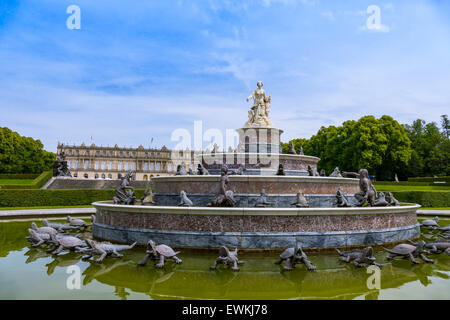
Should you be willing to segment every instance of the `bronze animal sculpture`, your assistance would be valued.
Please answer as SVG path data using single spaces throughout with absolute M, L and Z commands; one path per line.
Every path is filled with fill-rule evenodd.
M 338 167 L 336 167 L 332 173 L 331 172 L 330 177 L 343 177 Z
M 238 265 L 246 263 L 244 261 L 240 261 L 237 256 L 237 248 L 232 252 L 230 252 L 228 248 L 225 246 L 221 246 L 219 250 L 219 257 L 215 260 L 214 265 L 209 268 L 212 270 L 216 270 L 218 264 L 223 264 L 228 266 L 232 266 L 232 270 L 236 271 L 240 271 Z
M 340 250 L 336 249 L 337 252 L 340 256 L 340 260 L 345 262 L 348 263 L 352 263 L 357 267 L 363 267 L 367 265 L 375 265 L 379 267 L 383 266 L 382 265 L 375 262 L 376 259 L 373 255 L 373 248 L 369 246 L 361 250 L 355 250 L 347 252 L 341 252 Z
M 50 252 L 55 255 L 59 254 L 62 250 L 67 249 L 71 250 L 72 251 L 81 251 L 82 248 L 87 246 L 87 244 L 82 240 L 76 237 L 71 236 L 57 237 L 55 235 L 51 235 L 51 239 L 54 244 L 55 244 L 55 248 L 48 250 L 48 252 Z
M 141 266 L 145 266 L 150 258 L 160 261 L 154 266 L 158 268 L 163 268 L 166 259 L 174 259 L 176 264 L 182 263 L 182 260 L 177 257 L 178 252 L 176 252 L 170 247 L 164 244 L 156 245 L 153 240 L 149 240 L 147 246 L 146 255 L 143 259 L 139 264 Z
M 434 263 L 434 261 L 426 257 L 423 253 L 425 252 L 424 248 L 425 246 L 425 242 L 421 240 L 416 245 L 406 244 L 400 244 L 391 249 L 382 248 L 389 253 L 390 253 L 387 257 L 388 260 L 391 260 L 398 256 L 403 258 L 407 258 L 411 260 L 411 262 L 415 264 L 420 264 L 415 258 L 420 257 L 424 261 L 430 263 Z
M 233 191 L 225 189 L 229 181 L 228 174 L 228 167 L 225 165 L 223 165 L 221 170 L 220 187 L 220 191 L 208 205 L 208 206 L 213 207 L 233 207 L 235 206 L 235 202 L 234 198 Z
M 135 201 L 136 198 L 134 194 L 134 187 L 131 186 L 132 173 L 131 172 L 124 175 L 121 179 L 120 185 L 115 189 L 115 197 L 113 198 L 114 204 L 118 204 L 133 205 Z
M 44 226 L 53 228 L 59 232 L 61 232 L 63 233 L 68 230 L 78 230 L 78 227 L 60 223 L 54 222 L 50 222 L 46 220 L 48 219 L 43 219 L 43 224 Z
M 316 169 L 311 167 L 311 166 L 308 165 L 308 170 L 307 168 L 309 176 L 319 176 L 319 175 Z
M 292 154 L 296 155 L 297 154 L 295 150 L 294 144 L 291 142 L 290 141 L 289 146 L 288 154 Z
M 298 192 L 296 196 L 296 202 L 292 203 L 291 205 L 295 206 L 299 208 L 309 208 L 309 205 L 307 200 L 302 192 Z
M 193 206 L 193 202 L 188 198 L 186 192 L 183 190 L 181 190 L 180 193 L 180 199 L 181 199 L 179 204 L 177 205 L 180 206 L 184 206 L 189 207 Z
M 278 265 L 280 265 L 285 260 L 285 264 L 284 269 L 289 271 L 293 269 L 293 267 L 294 269 L 296 264 L 305 264 L 306 268 L 310 271 L 316 270 L 316 267 L 311 263 L 307 257 L 307 255 L 303 252 L 302 248 L 298 246 L 298 244 L 297 243 L 296 247 L 288 248 L 282 253 L 281 252 L 280 259 L 274 263 Z
M 275 174 L 278 176 L 283 176 L 287 175 L 285 174 L 283 165 L 280 162 L 277 173 Z
M 264 189 L 262 189 L 259 197 L 256 202 L 255 207 L 271 207 L 272 205 L 272 203 L 267 201 L 266 196 L 267 196 Z
M 382 192 L 381 192 L 377 195 L 379 195 L 378 199 L 375 201 L 374 206 L 377 207 L 382 207 L 389 206 L 389 204 L 385 198 L 385 194 Z
M 448 255 L 450 256 L 450 241 L 437 241 L 433 242 L 427 242 L 424 247 L 427 249 L 430 249 L 430 253 L 437 254 L 443 253 L 444 252 Z M 415 246 L 419 244 L 410 241 L 411 244 Z
M 387 192 L 385 195 L 385 198 L 388 203 L 389 206 L 400 206 L 400 202 L 397 200 L 391 192 Z
M 187 175 L 186 170 L 186 168 L 183 162 L 182 164 L 181 164 L 177 166 L 177 170 L 175 175 L 178 175 L 183 176 Z
M 153 199 L 153 193 L 151 189 L 150 189 L 146 191 L 145 192 L 142 198 L 141 199 L 141 204 L 144 205 L 156 205 L 156 204 Z
M 40 227 L 38 228 L 35 222 L 32 222 L 31 224 L 31 228 L 38 233 L 43 233 L 51 235 L 55 235 L 57 234 L 57 230 L 51 227 Z
M 106 256 L 111 254 L 119 258 L 124 255 L 117 253 L 120 251 L 132 249 L 136 244 L 136 242 L 130 245 L 121 245 L 113 244 L 109 242 L 98 242 L 91 239 L 86 239 L 86 243 L 90 247 L 79 251 L 83 252 L 87 252 L 87 256 L 82 259 L 85 260 L 90 258 L 94 255 L 101 255 L 96 261 L 101 263 Z
M 439 223 L 439 218 L 437 215 L 433 220 L 429 219 L 423 221 L 420 225 L 421 226 L 428 227 L 428 229 L 435 229 L 439 227 L 438 221 Z
M 356 199 L 358 202 L 355 206 L 361 207 L 366 203 L 367 203 L 371 206 L 375 206 L 375 201 L 377 194 L 377 192 L 371 181 L 369 177 L 368 172 L 366 169 L 361 169 L 359 173 L 360 180 L 359 183 L 360 188 L 361 192 L 357 193 L 354 195 Z
M 68 215 L 67 218 L 67 222 L 68 222 L 70 226 L 75 227 L 80 229 L 81 228 L 85 229 L 86 228 L 92 225 L 88 224 L 84 221 L 80 219 L 75 219 Z
M 339 188 L 336 195 L 337 205 L 339 207 L 351 207 L 351 205 L 348 200 L 344 193 L 342 192 L 340 188 Z
M 209 175 L 209 173 L 207 169 L 203 167 L 203 165 L 199 163 L 197 167 L 197 175 Z

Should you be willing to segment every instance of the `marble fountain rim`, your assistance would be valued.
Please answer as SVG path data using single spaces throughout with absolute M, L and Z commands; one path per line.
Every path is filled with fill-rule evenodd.
M 335 215 L 339 216 L 344 215 L 369 215 L 392 214 L 401 214 L 415 212 L 422 206 L 418 204 L 404 203 L 400 206 L 380 207 L 360 207 L 340 208 L 336 207 L 330 208 L 253 208 L 236 207 L 234 208 L 200 207 L 157 206 L 129 205 L 121 205 L 110 203 L 113 201 L 98 201 L 91 204 L 97 209 L 101 209 L 111 211 L 121 212 L 157 214 L 166 214 L 170 215 L 175 214 L 189 215 L 242 216 L 326 216 Z
M 229 182 L 248 182 L 252 181 L 273 182 L 283 182 L 288 183 L 303 182 L 328 183 L 339 184 L 343 183 L 359 185 L 359 179 L 353 178 L 333 177 L 311 176 L 291 176 L 257 175 L 228 175 Z M 220 180 L 220 175 L 191 175 L 177 176 L 166 176 L 152 177 L 152 182 L 202 182 L 211 181 L 216 182 Z

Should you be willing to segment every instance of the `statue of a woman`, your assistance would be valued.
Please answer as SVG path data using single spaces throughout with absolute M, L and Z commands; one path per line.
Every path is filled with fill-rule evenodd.
M 252 98 L 254 99 L 254 103 L 249 112 L 249 121 L 245 124 L 248 126 L 254 125 L 263 126 L 272 126 L 268 116 L 269 115 L 270 107 L 271 97 L 267 97 L 265 92 L 262 88 L 263 84 L 262 81 L 258 81 L 257 85 L 257 89 L 255 89 L 252 93 L 246 100 L 248 102 Z

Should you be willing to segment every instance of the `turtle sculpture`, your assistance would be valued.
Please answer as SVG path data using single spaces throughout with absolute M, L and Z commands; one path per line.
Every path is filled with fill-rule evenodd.
M 296 196 L 296 202 L 292 203 L 291 205 L 298 207 L 309 208 L 309 205 L 303 193 L 304 192 L 298 192 Z
M 279 260 L 274 263 L 278 265 L 280 265 L 285 260 L 285 264 L 284 269 L 288 271 L 294 269 L 296 264 L 305 264 L 306 268 L 310 271 L 316 270 L 316 267 L 311 263 L 307 257 L 307 255 L 303 252 L 302 248 L 297 245 L 296 246 L 296 247 L 287 248 L 285 251 L 281 253 L 280 258 Z
M 348 200 L 344 193 L 342 192 L 340 188 L 339 188 L 336 195 L 337 205 L 339 207 L 351 207 L 351 205 Z
M 427 242 L 424 247 L 427 249 L 430 249 L 430 253 L 435 254 L 439 254 L 444 252 L 448 255 L 450 256 L 450 241 L 437 241 L 433 242 Z M 416 245 L 418 244 L 416 243 L 410 242 L 411 244 Z
M 86 242 L 89 248 L 85 248 L 79 251 L 87 252 L 87 256 L 83 258 L 85 260 L 90 258 L 97 253 L 101 255 L 96 261 L 101 263 L 106 256 L 112 254 L 117 257 L 121 257 L 124 255 L 117 253 L 120 251 L 132 249 L 136 244 L 136 242 L 130 245 L 121 245 L 113 244 L 109 242 L 98 242 L 91 239 L 86 239 Z
M 448 226 L 440 227 L 438 227 L 435 229 L 441 232 L 450 232 L 450 225 L 446 225 Z
M 409 258 L 413 264 L 420 264 L 415 258 L 420 257 L 424 261 L 430 263 L 434 263 L 434 261 L 425 257 L 424 252 L 425 242 L 422 240 L 415 245 L 409 244 L 400 244 L 391 249 L 382 248 L 389 253 L 390 253 L 387 257 L 388 260 L 391 260 L 398 256 L 405 258 Z
M 266 196 L 267 196 L 265 190 L 266 189 L 262 189 L 259 197 L 256 202 L 255 207 L 258 207 L 262 208 L 267 207 L 271 207 L 272 205 L 272 203 L 267 201 Z
M 60 253 L 63 249 L 68 249 L 72 251 L 81 251 L 81 249 L 87 246 L 86 242 L 76 237 L 70 236 L 57 237 L 54 235 L 50 235 L 51 239 L 54 244 L 55 244 L 55 248 L 49 250 L 46 252 L 51 252 L 51 253 L 56 255 Z
M 172 248 L 164 244 L 155 245 L 154 240 L 149 240 L 147 245 L 146 256 L 139 263 L 140 266 L 145 266 L 150 258 L 160 261 L 154 267 L 161 268 L 164 266 L 165 260 L 171 258 L 175 260 L 175 263 L 179 264 L 183 261 L 176 256 L 179 252 L 175 252 Z
M 183 190 L 181 190 L 180 193 L 180 204 L 179 202 L 178 206 L 182 206 L 191 207 L 193 206 L 193 202 L 188 198 L 186 192 Z
M 389 206 L 389 204 L 386 200 L 385 198 L 385 194 L 382 192 L 381 191 L 378 195 L 378 199 L 375 201 L 374 206 L 377 207 L 382 207 Z
M 46 227 L 51 227 L 58 231 L 59 232 L 64 232 L 68 230 L 77 230 L 78 228 L 74 226 L 69 225 L 55 222 L 49 222 L 45 219 L 43 219 L 43 225 Z
M 51 234 L 55 235 L 57 234 L 57 230 L 51 227 L 46 227 L 46 226 L 38 228 L 35 222 L 32 222 L 31 225 L 32 229 L 38 233 L 48 234 L 51 235 Z
M 67 217 L 67 221 L 71 227 L 72 226 L 78 228 L 78 229 L 82 228 L 86 229 L 85 228 L 91 226 L 84 221 L 80 219 L 73 219 L 69 214 Z
M 340 250 L 336 249 L 337 252 L 340 256 L 339 260 L 340 260 L 347 263 L 352 263 L 357 267 L 362 267 L 368 265 L 374 265 L 379 267 L 383 266 L 382 265 L 375 262 L 376 259 L 373 255 L 373 248 L 369 246 L 361 250 L 355 250 L 347 252 L 341 252 Z
M 428 227 L 428 229 L 435 229 L 439 227 L 440 227 L 438 223 L 439 221 L 439 217 L 436 216 L 434 219 L 428 219 L 423 221 L 420 225 L 421 226 Z
M 246 263 L 244 261 L 240 261 L 237 256 L 237 248 L 232 252 L 230 252 L 228 248 L 225 246 L 221 246 L 219 250 L 219 257 L 215 260 L 214 265 L 209 268 L 212 270 L 216 270 L 219 263 L 221 263 L 228 266 L 232 266 L 232 270 L 236 271 L 240 271 L 238 265 Z
M 400 206 L 400 203 L 394 196 L 391 192 L 387 192 L 385 195 L 385 199 L 388 203 L 389 206 Z

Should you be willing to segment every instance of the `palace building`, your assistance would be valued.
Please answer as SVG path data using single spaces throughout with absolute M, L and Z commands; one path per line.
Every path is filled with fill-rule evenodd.
M 137 148 L 120 148 L 117 144 L 113 147 L 96 146 L 94 143 L 87 147 L 84 143 L 78 146 L 74 145 L 65 145 L 58 142 L 57 149 L 57 153 L 64 151 L 69 169 L 73 178 L 84 179 L 119 179 L 128 172 L 134 172 L 134 180 L 148 180 L 152 177 L 157 176 L 175 175 L 177 166 L 183 163 L 188 171 L 189 168 L 195 170 L 197 163 L 194 156 L 194 152 L 187 149 L 184 151 L 172 151 L 163 146 L 161 149 L 145 148 L 141 145 Z

